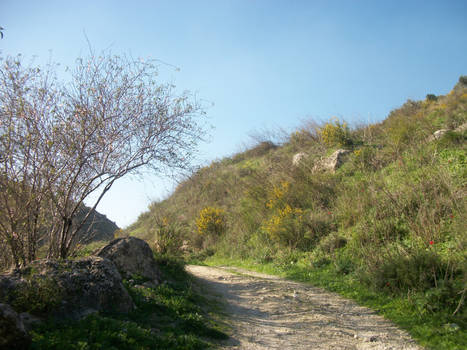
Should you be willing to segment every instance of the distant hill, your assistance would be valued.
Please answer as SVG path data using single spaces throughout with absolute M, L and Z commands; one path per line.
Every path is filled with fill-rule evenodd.
M 83 227 L 80 231 L 82 235 L 83 234 L 89 235 L 89 242 L 100 241 L 109 241 L 114 238 L 114 234 L 119 228 L 114 222 L 108 219 L 105 215 L 95 211 L 88 219 L 85 223 Z M 85 207 L 78 215 L 78 220 L 84 217 L 91 208 Z

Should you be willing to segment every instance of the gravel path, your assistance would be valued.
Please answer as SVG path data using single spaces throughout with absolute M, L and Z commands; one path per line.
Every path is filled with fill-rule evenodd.
M 235 268 L 196 266 L 187 266 L 187 270 L 197 278 L 205 295 L 225 304 L 225 309 L 232 327 L 232 337 L 222 345 L 223 349 L 328 349 L 389 350 L 419 350 L 424 349 L 415 343 L 406 333 L 370 309 L 358 305 L 353 301 L 345 299 L 337 295 L 309 285 L 289 281 L 276 277 Z

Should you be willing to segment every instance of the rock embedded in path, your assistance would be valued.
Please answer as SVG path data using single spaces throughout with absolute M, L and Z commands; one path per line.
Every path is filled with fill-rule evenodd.
M 98 250 L 95 255 L 111 260 L 116 266 L 123 278 L 131 279 L 135 274 L 151 281 L 156 285 L 160 283 L 160 270 L 154 258 L 152 250 L 145 241 L 135 237 L 127 237 L 125 238 L 119 238 L 112 241 L 106 246 Z

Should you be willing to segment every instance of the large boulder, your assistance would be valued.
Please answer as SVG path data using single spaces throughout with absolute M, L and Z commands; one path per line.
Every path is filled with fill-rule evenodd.
M 6 304 L 0 304 L 0 349 L 27 349 L 30 343 L 30 338 L 27 333 L 21 317 L 10 305 Z
M 152 251 L 148 244 L 145 241 L 135 237 L 127 237 L 115 239 L 106 246 L 98 250 L 95 255 L 111 260 L 116 266 L 123 277 L 130 279 L 136 275 L 149 280 L 155 284 L 160 284 L 160 271 L 156 262 Z
M 101 257 L 92 256 L 83 259 L 58 261 L 52 260 L 38 260 L 24 268 L 15 270 L 7 275 L 0 276 L 0 300 L 7 300 L 14 305 L 18 304 L 18 295 L 22 296 L 27 295 L 35 299 L 31 305 L 22 305 L 26 309 L 33 304 L 41 308 L 36 310 L 39 313 L 44 313 L 48 316 L 63 318 L 79 319 L 91 313 L 102 311 L 111 311 L 124 313 L 134 310 L 135 306 L 131 298 L 123 284 L 121 276 L 114 264 L 110 261 Z M 25 292 L 29 289 L 36 288 L 35 293 Z M 17 292 L 24 290 L 23 294 Z

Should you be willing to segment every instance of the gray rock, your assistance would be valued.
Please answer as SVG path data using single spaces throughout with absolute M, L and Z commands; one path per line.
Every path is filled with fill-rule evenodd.
M 324 159 L 323 159 L 319 162 L 313 167 L 313 172 L 322 171 L 329 171 L 334 173 L 346 160 L 348 155 L 352 151 L 343 149 L 338 149 L 330 156 Z
M 433 134 L 428 137 L 427 141 L 430 142 L 434 141 L 439 139 L 449 131 L 448 129 L 442 129 L 435 131 Z M 467 123 L 465 123 L 459 126 L 453 131 L 461 133 L 466 130 L 467 130 Z
M 46 315 L 62 318 L 80 319 L 95 311 L 112 311 L 125 313 L 134 310 L 135 306 L 131 298 L 123 284 L 121 276 L 114 264 L 110 261 L 100 257 L 91 256 L 83 259 L 72 261 L 38 260 L 24 268 L 15 270 L 11 273 L 0 277 L 1 300 L 15 301 L 15 290 L 27 285 L 29 280 L 39 282 L 44 281 L 50 281 L 54 289 L 53 292 L 56 303 L 51 304 Z
M 0 304 L 0 349 L 27 349 L 30 343 L 30 339 L 25 329 L 24 325 L 20 316 L 10 305 L 6 304 Z
M 293 166 L 298 166 L 303 159 L 307 156 L 307 154 L 303 152 L 299 152 L 293 156 L 292 163 Z
M 441 129 L 436 131 L 428 138 L 428 142 L 429 142 L 440 139 L 443 135 L 447 133 L 449 131 L 446 129 Z
M 154 258 L 152 250 L 145 241 L 134 237 L 127 237 L 115 239 L 106 246 L 98 250 L 95 255 L 109 259 L 115 264 L 118 270 L 124 278 L 130 278 L 135 275 L 142 277 L 151 281 L 155 284 L 160 284 L 160 271 Z
M 466 130 L 467 130 L 467 122 L 457 127 L 454 131 L 458 132 L 462 132 Z
M 144 286 L 144 287 L 153 289 L 157 287 L 158 286 L 154 283 L 150 281 L 147 281 L 143 283 L 142 286 Z

